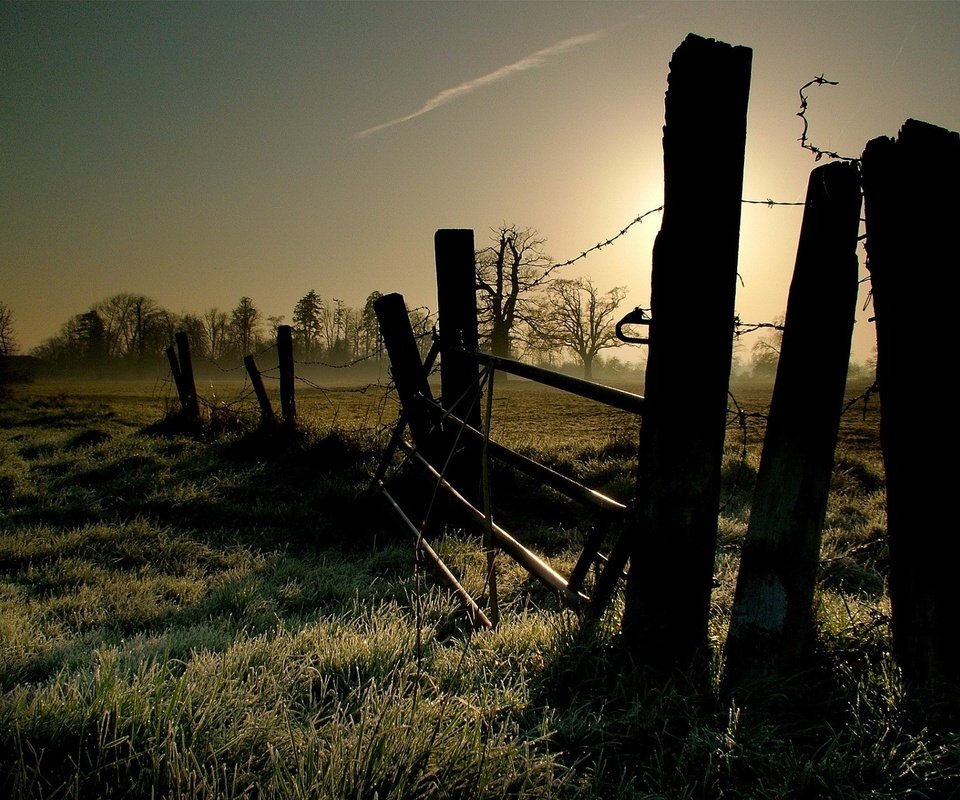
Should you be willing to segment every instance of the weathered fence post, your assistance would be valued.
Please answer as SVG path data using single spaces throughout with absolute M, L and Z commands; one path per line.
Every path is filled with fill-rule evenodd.
M 199 405 L 188 341 L 186 333 L 181 331 L 175 334 L 176 349 L 172 346 L 168 346 L 165 350 L 176 387 L 182 411 L 185 417 L 196 420 L 200 419 Z
M 380 296 L 373 305 L 391 364 L 391 375 L 395 384 L 403 413 L 410 427 L 411 436 L 417 449 L 429 458 L 433 455 L 433 440 L 431 420 L 426 405 L 416 401 L 419 394 L 433 400 L 403 296 L 396 293 Z
M 623 625 L 625 639 L 639 663 L 662 669 L 687 666 L 708 652 L 707 629 L 716 545 L 721 471 L 732 347 L 747 110 L 752 51 L 690 34 L 673 54 L 666 97 L 664 138 L 665 200 L 662 226 L 654 246 L 649 357 L 646 372 L 644 417 L 640 437 L 635 538 L 632 548 Z
M 881 413 L 881 439 L 886 479 L 892 621 L 894 652 L 906 679 L 914 684 L 960 683 L 960 649 L 956 645 L 957 621 L 960 617 L 960 593 L 956 588 L 960 551 L 955 525 L 956 470 L 946 465 L 955 464 L 958 427 L 956 415 L 938 408 L 947 398 L 931 397 L 938 377 L 955 364 L 955 302 L 958 280 L 956 229 L 960 218 L 960 134 L 909 119 L 895 140 L 883 137 L 868 142 L 862 157 L 868 259 L 876 319 Z
M 244 364 L 260 408 L 261 419 L 261 423 L 265 425 L 274 421 L 275 419 L 272 407 L 263 382 L 262 377 L 256 365 L 254 355 L 246 355 L 243 359 Z
M 291 427 L 296 424 L 295 384 L 295 375 L 292 340 L 292 328 L 288 325 L 280 325 L 277 329 L 277 347 L 278 353 L 281 412 L 284 422 Z
M 459 357 L 455 351 L 456 347 L 471 351 L 479 350 L 474 235 L 471 229 L 441 229 L 435 233 L 435 249 L 438 295 L 438 319 L 440 338 L 441 376 L 441 401 L 445 410 L 451 412 L 475 428 L 480 429 L 479 388 L 479 367 L 476 362 Z M 457 426 L 451 423 L 445 426 L 447 446 L 456 450 L 447 469 L 447 477 L 471 502 L 478 503 L 482 455 L 476 443 L 458 436 Z
M 838 162 L 816 168 L 810 175 L 793 279 L 790 288 L 776 378 L 747 535 L 743 547 L 726 649 L 726 680 L 731 683 L 768 673 L 788 673 L 801 670 L 811 655 L 815 638 L 813 600 L 820 555 L 821 538 L 848 368 L 858 286 L 857 242 L 861 203 L 859 171 L 854 163 Z
M 182 385 L 184 394 L 181 395 L 181 401 L 185 414 L 194 419 L 199 419 L 200 415 L 198 397 L 195 384 L 195 380 L 188 338 L 186 332 L 180 331 L 175 334 Z
M 179 400 L 181 404 L 181 409 L 183 409 L 183 402 L 186 394 L 183 387 L 183 382 L 182 375 L 176 353 L 175 347 L 171 345 L 166 348 L 165 351 L 169 364 L 171 372 L 177 391 Z

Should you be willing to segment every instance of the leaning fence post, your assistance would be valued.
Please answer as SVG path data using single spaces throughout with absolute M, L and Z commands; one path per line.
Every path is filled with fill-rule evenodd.
M 391 365 L 391 372 L 404 415 L 408 422 L 414 443 L 418 450 L 431 458 L 433 442 L 431 418 L 425 405 L 416 401 L 420 394 L 432 400 L 432 395 L 402 294 L 392 293 L 379 297 L 373 305 Z
M 176 350 L 173 346 L 168 346 L 165 351 L 177 390 L 182 412 L 187 417 L 194 419 L 199 419 L 199 405 L 196 391 L 188 340 L 184 332 L 175 333 Z
M 279 375 L 281 412 L 284 422 L 292 427 L 296 422 L 295 383 L 295 376 L 292 339 L 292 328 L 288 325 L 280 325 L 277 329 L 277 345 L 279 365 Z
M 666 97 L 664 138 L 665 198 L 662 226 L 656 240 L 653 259 L 649 356 L 646 371 L 644 417 L 640 434 L 636 515 L 623 625 L 625 640 L 639 663 L 659 668 L 685 667 L 709 653 L 708 622 L 715 555 L 727 396 L 732 350 L 746 128 L 752 50 L 689 34 L 675 52 L 671 64 Z
M 255 358 L 252 354 L 244 356 L 243 361 L 245 366 L 258 402 L 260 410 L 262 424 L 266 425 L 275 420 L 272 407 L 263 382 L 262 376 L 257 367 L 255 362 Z
M 858 286 L 857 242 L 861 203 L 859 171 L 854 163 L 838 162 L 815 168 L 810 175 L 793 279 L 790 288 L 778 366 L 748 530 L 743 547 L 725 654 L 726 680 L 732 683 L 763 674 L 784 674 L 800 670 L 812 654 L 815 637 L 813 601 L 820 556 L 821 539 L 848 368 Z
M 171 345 L 166 348 L 165 351 L 169 364 L 171 372 L 177 391 L 179 400 L 183 409 L 184 406 L 184 399 L 186 395 L 183 385 L 182 375 L 176 353 L 175 347 Z
M 958 428 L 956 414 L 944 413 L 925 392 L 933 376 L 945 374 L 955 361 L 955 299 L 957 292 L 957 246 L 955 232 L 960 216 L 960 134 L 922 122 L 906 120 L 896 140 L 883 137 L 868 142 L 862 157 L 868 259 L 877 331 L 877 375 L 880 388 L 881 440 L 886 481 L 890 571 L 889 584 L 894 652 L 905 678 L 912 684 L 960 683 L 960 650 L 956 646 L 956 628 L 960 613 L 960 593 L 956 589 L 960 546 L 952 524 L 956 491 L 955 470 L 944 465 L 955 463 Z
M 480 428 L 480 407 L 479 367 L 476 362 L 457 356 L 456 348 L 473 351 L 479 350 L 474 233 L 469 229 L 441 229 L 435 233 L 435 250 L 438 296 L 438 317 L 441 365 L 441 400 L 443 407 L 476 429 Z M 458 439 L 458 425 L 446 425 L 447 447 L 457 449 L 447 469 L 448 479 L 472 502 L 479 502 L 482 454 L 475 442 Z

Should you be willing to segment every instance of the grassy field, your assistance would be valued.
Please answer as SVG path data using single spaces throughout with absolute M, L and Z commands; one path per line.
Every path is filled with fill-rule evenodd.
M 376 386 L 297 390 L 303 429 L 295 438 L 256 433 L 251 402 L 239 383 L 201 386 L 214 411 L 212 424 L 192 433 L 161 422 L 172 402 L 168 383 L 32 384 L 0 405 L 0 793 L 9 797 L 358 798 L 781 798 L 954 797 L 960 776 L 960 737 L 930 721 L 924 707 L 905 695 L 889 653 L 885 528 L 876 403 L 846 413 L 828 510 L 818 602 L 820 666 L 799 694 L 774 685 L 746 700 L 679 678 L 664 688 L 632 670 L 618 640 L 619 598 L 598 628 L 587 630 L 575 615 L 503 558 L 498 561 L 502 623 L 497 631 L 471 634 L 454 599 L 414 564 L 413 547 L 365 490 L 396 412 L 395 401 Z M 492 422 L 496 437 L 624 500 L 631 496 L 637 420 L 515 380 L 497 385 Z M 562 569 L 570 569 L 590 522 L 584 513 L 514 475 L 493 475 L 497 519 Z M 762 437 L 762 422 L 751 418 L 745 432 L 733 422 L 729 432 L 711 631 L 720 653 Z M 486 562 L 474 537 L 452 528 L 436 546 L 470 591 L 482 594 Z M 770 387 L 743 386 L 733 392 L 745 410 L 763 410 Z

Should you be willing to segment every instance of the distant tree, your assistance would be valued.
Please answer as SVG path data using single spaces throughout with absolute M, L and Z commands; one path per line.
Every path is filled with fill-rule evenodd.
M 323 322 L 325 307 L 323 301 L 316 291 L 312 289 L 297 301 L 293 313 L 293 330 L 294 340 L 306 358 L 314 358 L 323 347 Z
M 9 306 L 0 300 L 0 355 L 5 356 L 15 355 L 19 351 L 19 346 L 15 335 L 13 321 L 13 313 Z
M 101 316 L 95 308 L 91 308 L 90 310 L 78 316 L 76 332 L 79 354 L 83 359 L 99 363 L 105 361 L 109 354 L 109 345 L 106 326 Z
M 436 322 L 436 317 L 427 306 L 421 306 L 408 310 L 409 317 L 412 329 L 417 341 L 421 357 L 425 357 L 431 346 L 431 333 Z
M 191 351 L 192 358 L 205 357 L 211 357 L 205 321 L 201 317 L 194 314 L 187 313 L 173 320 L 176 330 L 186 332 Z
M 150 298 L 140 294 L 119 293 L 96 303 L 93 307 L 104 323 L 108 348 L 108 354 L 112 357 L 129 358 L 142 361 L 145 357 L 161 353 L 172 337 L 173 318 L 171 314 Z
M 363 339 L 362 356 L 374 356 L 379 359 L 383 357 L 383 343 L 374 307 L 375 302 L 383 295 L 380 291 L 374 291 L 369 294 L 362 309 L 360 322 Z
M 285 315 L 272 315 L 267 317 L 267 322 L 269 335 L 272 340 L 276 341 L 278 328 L 284 324 Z
M 322 321 L 327 349 L 327 357 L 333 362 L 342 363 L 349 359 L 349 346 L 347 340 L 347 309 L 343 300 L 333 297 L 333 306 L 325 306 Z
M 751 359 L 751 373 L 754 378 L 775 378 L 783 335 L 782 327 L 785 318 L 781 315 L 773 319 L 773 324 L 781 327 L 766 329 L 753 344 Z
M 533 292 L 549 282 L 552 259 L 543 250 L 545 241 L 535 229 L 503 225 L 492 231 L 493 244 L 476 252 L 476 279 L 479 292 L 478 311 L 481 328 L 493 354 L 502 357 L 510 357 L 515 330 L 521 322 L 525 321 Z
M 231 313 L 228 331 L 230 340 L 234 350 L 241 356 L 251 353 L 256 347 L 259 340 L 262 315 L 248 296 L 242 296 Z
M 583 365 L 585 379 L 592 379 L 594 361 L 602 350 L 618 347 L 623 344 L 615 335 L 616 312 L 626 293 L 625 287 L 617 287 L 601 294 L 589 278 L 574 279 L 556 279 L 547 285 L 529 321 L 533 339 L 554 347 L 570 349 Z
M 208 354 L 211 359 L 218 360 L 222 358 L 229 339 L 229 318 L 226 313 L 213 307 L 203 313 L 201 317 L 206 335 Z

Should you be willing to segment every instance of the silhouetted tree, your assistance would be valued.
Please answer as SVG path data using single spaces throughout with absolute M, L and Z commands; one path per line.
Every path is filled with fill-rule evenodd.
M 254 350 L 259 339 L 262 314 L 248 296 L 242 296 L 231 313 L 229 328 L 229 338 L 238 355 L 242 356 L 250 353 Z
M 327 357 L 333 362 L 343 363 L 349 359 L 349 343 L 347 337 L 348 310 L 343 300 L 333 297 L 333 305 L 324 307 L 322 320 L 327 349 Z
M 15 355 L 18 352 L 19 348 L 15 335 L 13 323 L 13 313 L 9 306 L 0 300 L 0 355 L 5 356 Z
M 383 343 L 373 304 L 383 295 L 378 290 L 369 294 L 362 309 L 360 322 L 363 338 L 362 355 L 367 356 L 373 355 L 379 359 L 383 357 Z
M 109 354 L 109 345 L 107 337 L 107 328 L 100 314 L 93 308 L 78 316 L 76 334 L 79 347 L 79 354 L 83 359 L 97 363 L 104 362 Z
M 773 378 L 775 377 L 780 354 L 780 350 L 784 332 L 778 328 L 771 328 L 764 331 L 754 343 L 752 347 L 751 370 L 753 377 Z M 784 320 L 783 314 L 773 320 L 774 324 L 782 327 Z
M 484 337 L 488 340 L 491 352 L 496 356 L 509 357 L 515 327 L 526 319 L 531 293 L 548 282 L 552 260 L 543 250 L 545 241 L 534 228 L 520 229 L 515 226 L 504 225 L 492 231 L 494 244 L 476 252 L 476 270 L 479 320 Z
M 594 359 L 602 350 L 618 347 L 623 344 L 615 335 L 616 312 L 626 293 L 625 288 L 617 286 L 602 295 L 589 278 L 574 279 L 556 279 L 548 284 L 536 306 L 536 312 L 530 315 L 528 323 L 532 331 L 532 338 L 550 346 L 570 349 L 577 357 L 583 366 L 585 379 L 592 379 Z
M 171 315 L 153 300 L 143 295 L 128 293 L 120 293 L 100 301 L 93 306 L 103 322 L 107 341 L 108 355 L 112 357 L 144 359 L 148 355 L 157 355 L 168 343 L 172 319 Z
M 222 358 L 228 341 L 229 333 L 229 318 L 226 313 L 213 307 L 203 313 L 202 318 L 206 336 L 209 358 L 216 360 Z
M 190 344 L 191 354 L 194 359 L 201 357 L 211 357 L 207 334 L 206 325 L 202 318 L 194 314 L 187 313 L 174 320 L 173 327 L 186 333 Z M 171 344 L 169 339 L 167 345 Z
M 313 358 L 323 346 L 323 316 L 325 307 L 321 297 L 312 289 L 298 300 L 293 310 L 293 332 L 294 340 L 305 357 Z

